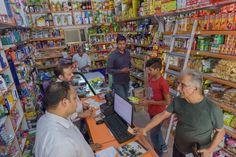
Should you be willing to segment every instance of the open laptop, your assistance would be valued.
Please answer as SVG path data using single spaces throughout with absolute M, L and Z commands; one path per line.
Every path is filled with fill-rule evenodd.
M 134 137 L 134 135 L 128 132 L 128 126 L 133 126 L 133 106 L 128 102 L 122 98 L 117 94 L 115 94 L 114 101 L 114 113 L 104 118 L 105 123 L 112 133 L 116 139 L 119 143 L 122 143 Z

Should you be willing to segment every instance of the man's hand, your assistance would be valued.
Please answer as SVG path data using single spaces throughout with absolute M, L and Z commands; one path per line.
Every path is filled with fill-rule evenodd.
M 142 135 L 146 136 L 147 134 L 144 128 L 134 128 L 133 130 L 134 134 L 138 135 Z
M 79 117 L 82 118 L 87 118 L 91 116 L 92 116 L 93 112 L 93 110 L 91 109 L 89 109 L 83 112 L 79 113 Z
M 90 146 L 93 151 L 97 151 L 102 148 L 102 145 L 97 143 L 93 143 L 95 144 L 90 144 Z
M 85 102 L 82 103 L 83 107 L 84 111 L 85 110 L 89 109 L 90 104 L 89 104 Z
M 125 73 L 129 73 L 130 71 L 131 70 L 127 67 L 123 68 L 120 70 L 120 72 Z
M 147 106 L 149 105 L 149 100 L 145 99 L 141 99 L 140 101 L 140 105 Z
M 211 156 L 213 152 L 211 150 L 207 149 L 202 149 L 197 152 L 200 153 L 201 153 L 201 157 L 210 157 Z

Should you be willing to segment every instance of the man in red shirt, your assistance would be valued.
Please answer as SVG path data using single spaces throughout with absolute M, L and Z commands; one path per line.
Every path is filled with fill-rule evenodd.
M 148 106 L 148 112 L 150 116 L 150 118 L 152 118 L 156 115 L 162 112 L 166 109 L 166 106 L 170 104 L 170 98 L 169 87 L 167 81 L 161 76 L 162 63 L 161 59 L 157 58 L 153 58 L 149 60 L 148 60 L 146 64 L 146 68 L 148 75 L 148 90 L 147 94 L 148 94 L 146 98 L 142 99 L 141 104 L 147 106 Z M 168 149 L 164 141 L 161 129 L 162 124 L 160 124 L 153 128 L 150 133 L 151 140 L 153 144 L 155 150 L 160 157 L 162 156 L 164 150 Z

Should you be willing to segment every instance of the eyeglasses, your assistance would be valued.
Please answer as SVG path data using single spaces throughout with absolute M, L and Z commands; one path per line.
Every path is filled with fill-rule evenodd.
M 178 87 L 183 88 L 181 89 L 186 88 L 191 86 L 180 82 L 178 82 Z

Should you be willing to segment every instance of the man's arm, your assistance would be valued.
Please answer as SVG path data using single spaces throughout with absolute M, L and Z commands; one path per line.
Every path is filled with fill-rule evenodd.
M 199 150 L 200 151 L 198 152 L 203 154 L 203 157 L 209 157 L 215 150 L 222 141 L 224 138 L 225 133 L 225 129 L 223 128 L 219 129 L 216 129 L 216 133 L 214 135 L 212 142 L 209 147 L 205 149 Z
M 145 127 L 145 128 L 142 129 L 142 132 L 144 135 L 153 128 L 157 125 L 159 124 L 164 120 L 170 117 L 172 113 L 165 111 L 161 112 L 163 113 L 158 114 L 154 117 L 153 118 Z

